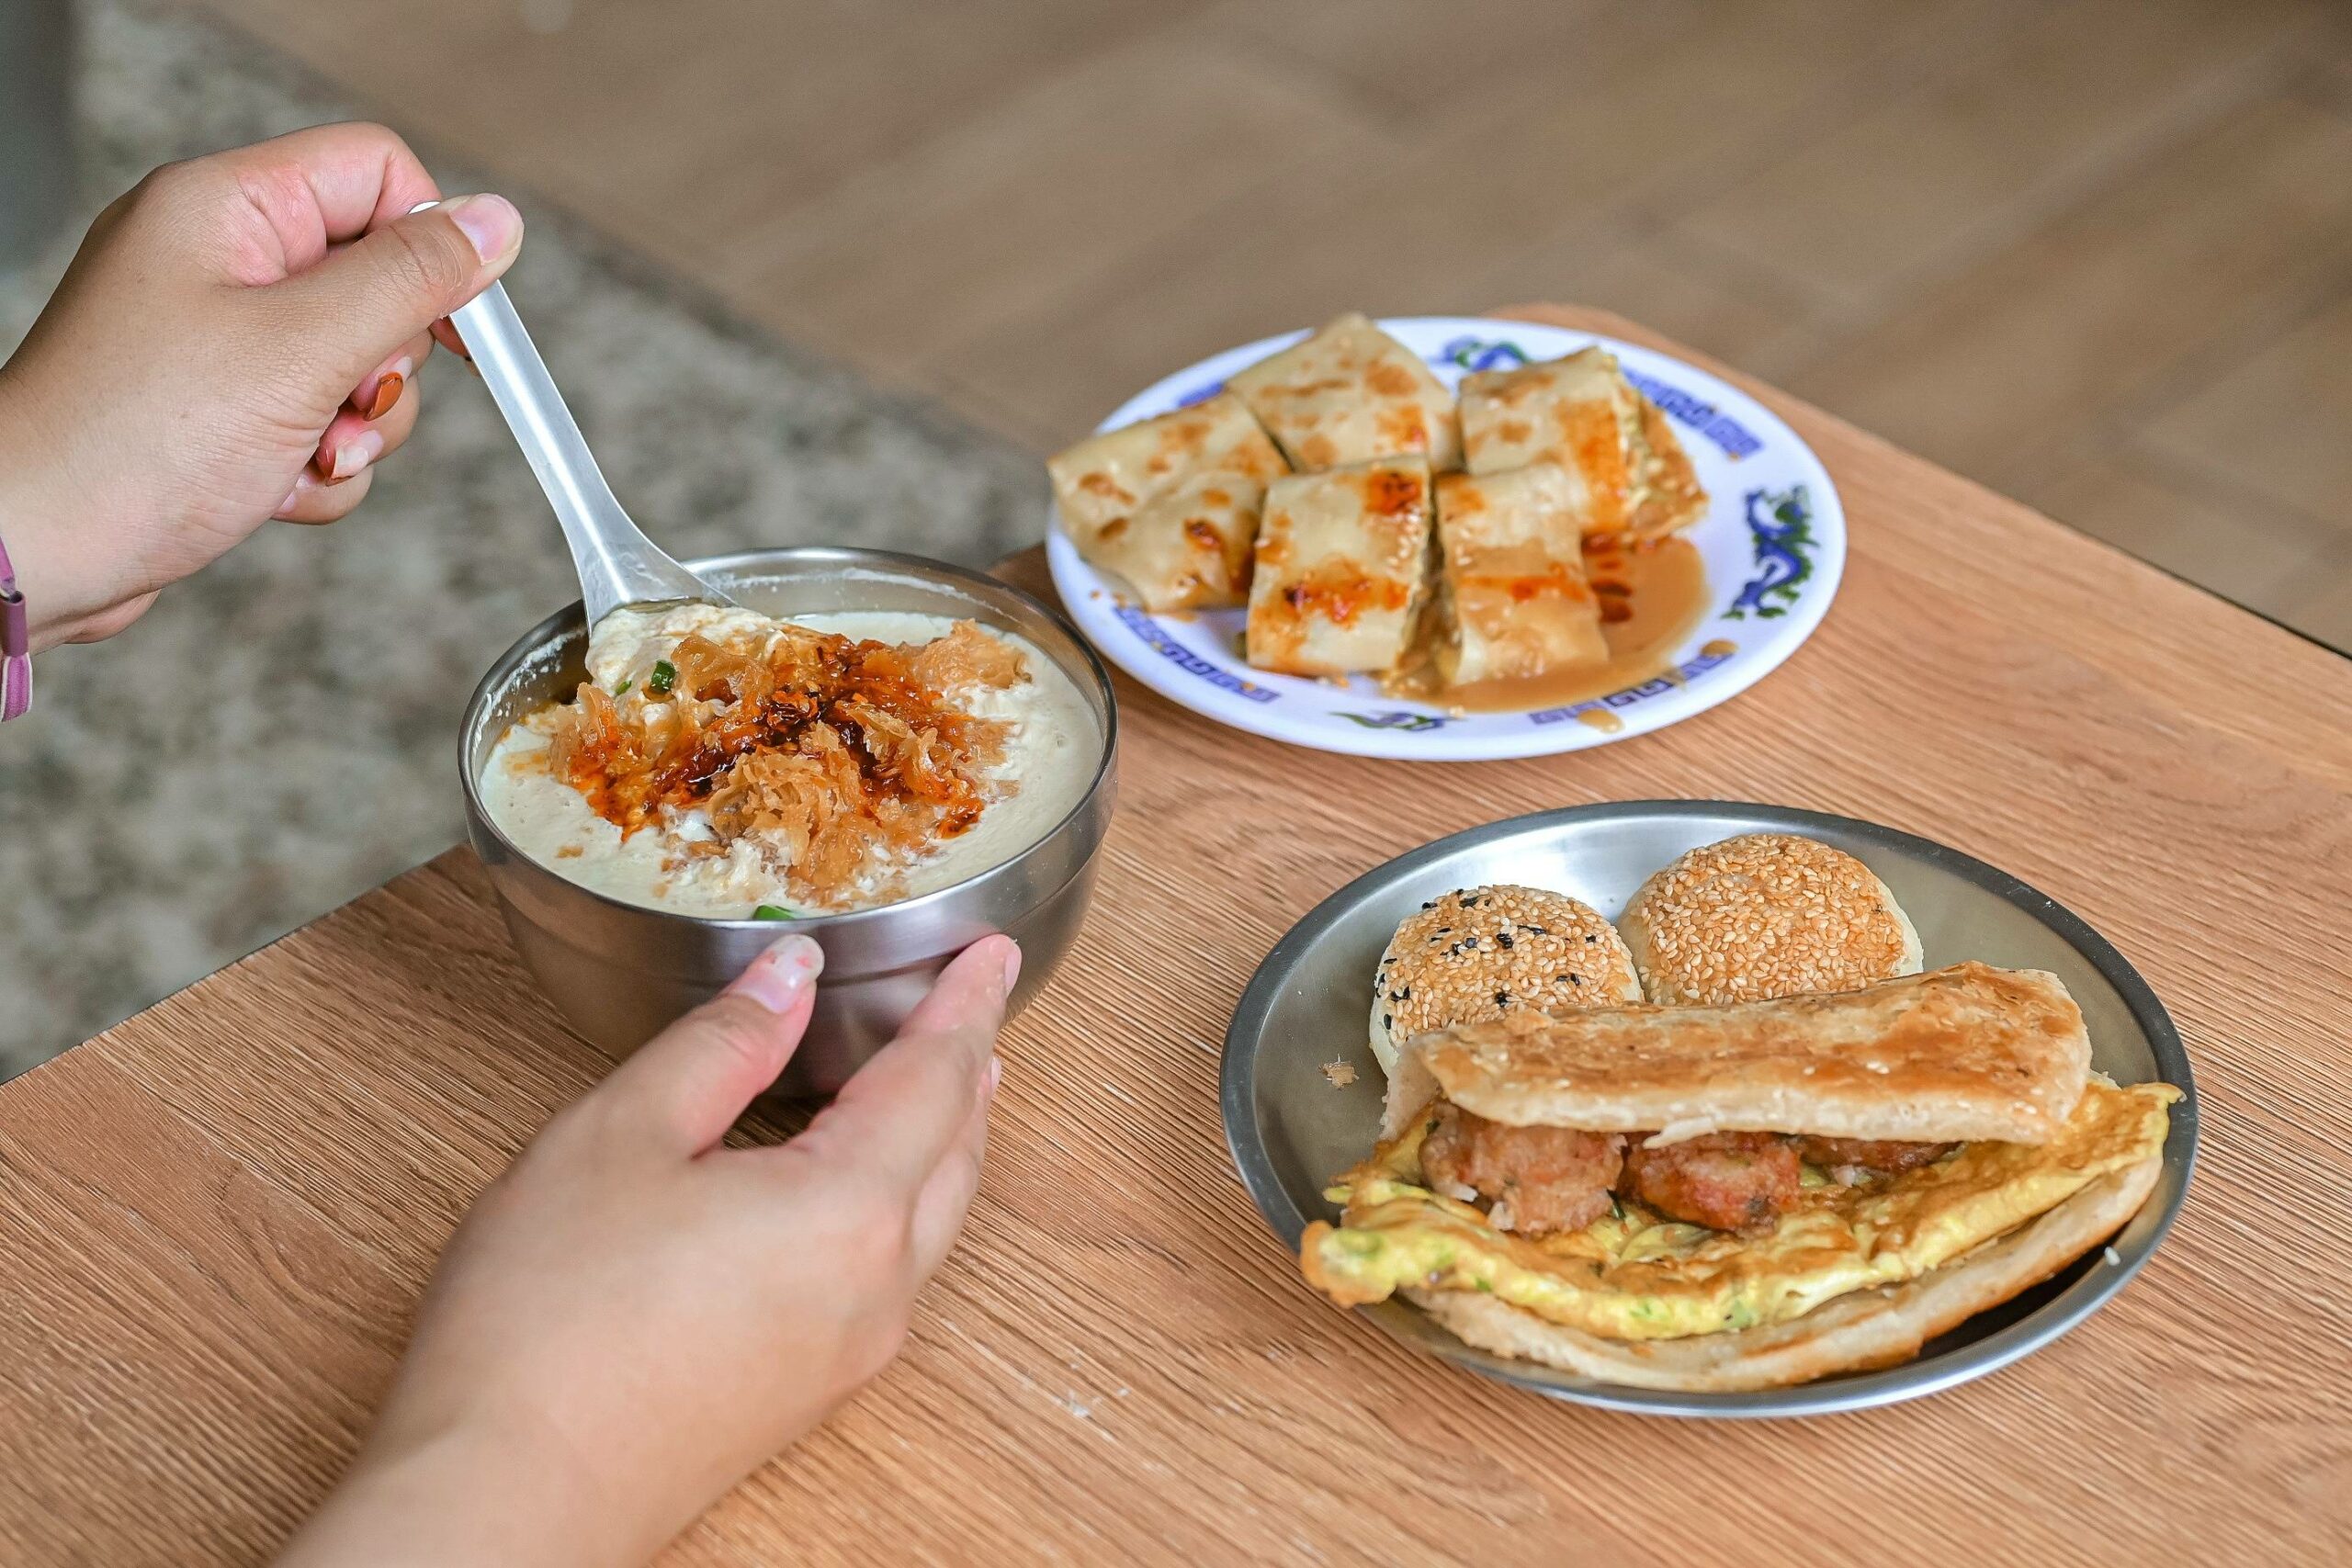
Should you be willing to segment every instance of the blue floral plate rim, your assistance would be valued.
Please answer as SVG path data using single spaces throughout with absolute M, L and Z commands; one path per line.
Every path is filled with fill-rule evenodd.
M 1548 755 L 1624 740 L 1680 722 L 1736 696 L 1782 663 L 1820 625 L 1842 577 L 1847 538 L 1841 500 L 1820 458 L 1781 418 L 1742 389 L 1671 355 L 1598 333 L 1498 318 L 1400 317 L 1379 323 L 1419 355 L 1450 387 L 1469 372 L 1556 357 L 1596 343 L 1617 355 L 1629 378 L 1674 421 L 1712 501 L 1707 513 L 1686 533 L 1705 561 L 1712 605 L 1660 676 L 1571 705 L 1509 713 L 1458 714 L 1384 694 L 1367 679 L 1335 684 L 1251 669 L 1236 649 L 1243 613 L 1231 609 L 1182 616 L 1149 614 L 1079 555 L 1057 510 L 1049 513 L 1048 558 L 1055 582 L 1073 620 L 1105 658 L 1152 690 L 1206 717 L 1273 739 L 1330 751 L 1416 760 L 1464 761 Z M 1097 427 L 1105 431 L 1214 396 L 1232 373 L 1306 336 L 1299 330 L 1227 350 L 1165 378 L 1131 398 Z

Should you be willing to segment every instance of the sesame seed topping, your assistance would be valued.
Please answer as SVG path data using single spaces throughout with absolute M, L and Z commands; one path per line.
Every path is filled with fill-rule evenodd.
M 1490 1019 L 1521 1008 L 1545 1011 L 1585 1005 L 1638 1000 L 1638 984 L 1621 940 L 1598 912 L 1563 895 L 1527 887 L 1495 886 L 1446 895 L 1406 919 L 1392 941 L 1381 972 L 1384 1025 L 1401 1039 L 1434 1028 Z
M 1815 840 L 1792 835 L 1757 834 L 1734 838 L 1687 853 L 1646 882 L 1627 910 L 1628 929 L 1641 953 L 1643 979 L 1651 1000 L 1661 1003 L 1721 1005 L 1806 993 L 1853 989 L 1895 976 L 1906 954 L 1905 927 L 1876 877 L 1859 860 Z

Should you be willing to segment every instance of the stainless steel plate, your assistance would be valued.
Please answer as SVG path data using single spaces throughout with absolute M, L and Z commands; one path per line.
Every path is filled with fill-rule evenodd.
M 1774 1416 L 1864 1408 L 1942 1390 L 1990 1371 L 2048 1343 L 2095 1311 L 2138 1270 L 2168 1229 L 2187 1193 L 2199 1133 L 2198 1098 L 2178 1034 L 2157 998 L 2113 946 L 2053 900 L 1993 867 L 1931 841 L 1854 819 L 1780 807 L 1722 802 L 1632 802 L 1566 808 L 1507 820 L 1437 840 L 1366 874 L 1320 903 L 1276 944 L 1251 979 L 1227 1033 L 1220 1076 L 1224 1125 L 1239 1172 L 1271 1225 L 1295 1249 L 1310 1217 L 1339 1217 L 1320 1193 L 1329 1178 L 1358 1162 L 1374 1143 L 1385 1080 L 1369 1049 L 1367 1017 L 1372 973 L 1395 926 L 1423 901 L 1447 890 L 1488 883 L 1519 883 L 1572 894 L 1613 919 L 1650 873 L 1690 849 L 1746 831 L 1792 831 L 1822 840 L 1861 859 L 1890 886 L 1918 929 L 1929 968 L 1964 959 L 2057 973 L 2083 1008 L 2096 1066 L 2121 1084 L 2161 1079 L 2180 1088 L 2160 1178 L 2148 1202 L 2107 1251 L 2094 1251 L 2048 1281 L 1936 1338 L 1909 1364 L 1775 1391 L 1727 1394 L 1659 1392 L 1603 1383 L 1473 1349 L 1402 1301 L 1365 1310 L 1385 1331 L 1490 1376 L 1562 1399 L 1607 1407 L 1684 1416 Z M 1321 1068 L 1336 1059 L 1353 1065 L 1355 1082 L 1335 1089 Z

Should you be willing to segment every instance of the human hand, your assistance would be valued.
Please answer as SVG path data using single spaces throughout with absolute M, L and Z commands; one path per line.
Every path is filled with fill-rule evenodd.
M 141 614 L 160 589 L 210 562 L 268 520 L 333 523 L 360 502 L 378 461 L 406 439 L 419 412 L 415 378 L 433 344 L 427 330 L 506 270 L 521 243 L 521 217 L 502 197 L 463 197 L 411 217 L 408 209 L 438 195 L 431 177 L 394 132 L 379 126 L 342 123 L 160 168 L 101 214 L 31 333 L 0 372 L 0 528 L 28 604 L 34 648 L 110 636 Z
M 900 1032 L 799 1135 L 780 1145 L 727 1149 L 720 1140 L 752 1099 L 782 1072 L 808 1021 L 820 953 L 806 936 L 786 935 L 723 997 L 673 1026 L 555 1120 L 481 1198 L 443 1256 L 390 1397 L 352 1472 L 288 1551 L 285 1563 L 581 1564 L 641 1562 L 745 1473 L 811 1428 L 885 1366 L 903 1340 L 914 1295 L 952 1246 L 978 1180 L 987 1112 L 999 1071 L 992 1047 L 1021 954 L 1009 937 L 986 938 L 954 961 Z

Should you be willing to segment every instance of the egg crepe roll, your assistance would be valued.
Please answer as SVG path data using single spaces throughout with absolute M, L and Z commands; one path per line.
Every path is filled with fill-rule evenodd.
M 1404 660 L 1427 593 L 1431 481 L 1427 461 L 1412 456 L 1277 479 L 1268 486 L 1259 529 L 1245 632 L 1248 662 L 1259 668 L 1311 677 L 1392 670 Z
M 1050 458 L 1046 464 L 1063 519 L 1083 558 L 1124 579 L 1154 612 L 1237 605 L 1247 602 L 1251 553 L 1266 484 L 1290 468 L 1238 393 L 1224 392 L 1175 411 L 1089 437 Z
M 1229 377 L 1227 384 L 1241 398 L 1299 472 L 1306 473 L 1386 458 L 1419 456 L 1440 472 L 1460 466 L 1461 439 L 1454 398 L 1420 355 L 1359 312 L 1337 317 L 1303 341 Z
M 2090 1046 L 2080 1011 L 2056 976 L 1968 962 L 1849 992 L 1788 997 L 1724 1007 L 1630 1007 L 1577 1010 L 1550 1018 L 1528 1012 L 1430 1032 L 1408 1043 L 1391 1081 L 1384 1134 L 1393 1138 L 1438 1096 L 1493 1122 L 1607 1132 L 1653 1131 L 1658 1146 L 1720 1131 L 1757 1131 L 1871 1140 L 2049 1142 L 2064 1124 L 2086 1082 Z
M 1446 474 L 1437 479 L 1436 535 L 1441 550 L 1437 580 L 1440 634 L 1433 649 L 1440 676 L 1451 686 L 1497 679 L 1522 679 L 1608 659 L 1600 601 L 1585 572 L 1577 513 L 1581 498 L 1580 479 L 1558 464 L 1539 464 L 1497 475 Z
M 1704 514 L 1708 502 L 1689 457 L 1658 405 L 1629 383 L 1615 355 L 1596 345 L 1554 360 L 1474 373 L 1461 382 L 1458 411 L 1465 468 L 1476 476 L 1495 474 L 1542 462 L 1560 463 L 1578 474 L 1589 500 L 1580 513 L 1587 534 L 1656 537 L 1687 527 Z

